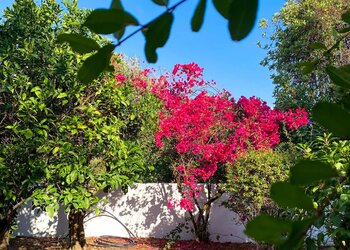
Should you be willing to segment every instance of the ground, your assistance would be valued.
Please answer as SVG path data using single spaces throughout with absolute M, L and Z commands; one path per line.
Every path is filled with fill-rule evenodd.
M 130 247 L 131 246 L 123 246 L 123 244 L 127 245 L 131 242 L 126 240 L 120 239 L 105 239 L 114 242 L 119 245 L 118 249 L 139 250 L 156 250 L 160 249 L 189 250 L 234 250 L 234 249 L 241 250 L 251 250 L 256 249 L 256 245 L 249 243 L 245 243 L 241 244 L 237 243 L 214 243 L 200 244 L 193 241 L 178 241 L 174 242 L 167 240 L 163 239 L 147 238 L 141 238 L 137 239 L 133 239 L 134 245 Z M 10 246 L 9 250 L 61 250 L 66 249 L 64 241 L 56 238 L 38 238 L 22 237 L 18 237 L 11 240 Z M 114 248 L 98 247 L 94 246 L 96 238 L 89 237 L 91 238 L 87 238 L 87 246 L 86 250 L 95 250 L 116 249 Z

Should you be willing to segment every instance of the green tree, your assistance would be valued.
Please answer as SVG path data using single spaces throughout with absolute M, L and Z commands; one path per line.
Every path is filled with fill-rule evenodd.
M 13 7 L 5 10 L 3 19 L 0 25 L 0 108 L 1 116 L 0 129 L 1 133 L 0 158 L 1 173 L 0 178 L 1 187 L 0 196 L 0 241 L 3 241 L 16 214 L 16 209 L 30 197 L 42 178 L 46 167 L 46 163 L 38 149 L 43 142 L 47 140 L 55 124 L 53 112 L 62 113 L 62 102 L 55 101 L 64 89 L 70 88 L 74 89 L 75 70 L 79 65 L 78 58 L 70 51 L 66 51 L 63 47 L 56 44 L 56 39 L 58 32 L 63 30 L 73 32 L 81 31 L 80 22 L 88 14 L 79 11 L 72 5 L 67 5 L 68 11 L 65 15 L 54 1 L 44 1 L 39 8 L 30 0 L 19 0 L 14 3 Z
M 280 249 L 302 249 L 305 238 L 307 244 L 312 247 L 313 241 L 305 237 L 312 225 L 318 226 L 323 225 L 328 228 L 339 248 L 349 249 L 348 214 L 349 205 L 348 198 L 348 177 L 350 172 L 348 154 L 349 147 L 347 141 L 350 137 L 350 121 L 349 96 L 345 96 L 336 103 L 325 101 L 318 102 L 312 109 L 312 119 L 339 138 L 344 140 L 333 144 L 327 135 L 316 148 L 316 153 L 309 148 L 305 148 L 307 160 L 301 160 L 290 169 L 290 175 L 287 181 L 274 183 L 270 191 L 271 198 L 281 207 L 297 209 L 302 212 L 303 216 L 291 219 L 286 219 L 265 215 L 259 215 L 247 224 L 246 233 L 254 239 L 276 245 Z M 324 70 L 337 87 L 345 92 L 350 90 L 349 64 L 338 67 L 329 63 Z M 349 36 L 350 12 L 349 10 L 341 15 L 341 19 L 346 27 L 338 32 L 343 35 L 333 44 L 328 47 L 318 44 L 318 48 L 323 52 L 320 58 L 327 57 L 330 53 L 335 52 L 339 49 L 338 44 Z M 322 234 L 319 234 L 318 240 L 322 240 Z M 261 227 L 267 229 L 262 232 Z M 311 192 L 306 191 L 311 187 Z M 315 65 L 310 68 L 311 72 Z
M 110 45 L 98 36 L 92 34 L 85 28 L 80 26 L 90 12 L 78 9 L 76 1 L 64 1 L 65 10 L 53 0 L 43 0 L 38 7 L 33 0 L 16 0 L 12 8 L 6 9 L 3 21 L 0 25 L 0 60 L 1 64 L 0 73 L 1 90 L 0 95 L 1 129 L 0 164 L 1 171 L 0 182 L 0 240 L 4 239 L 16 214 L 16 208 L 31 198 L 35 206 L 40 206 L 52 216 L 61 203 L 69 215 L 69 232 L 71 248 L 80 249 L 84 244 L 83 218 L 86 212 L 99 201 L 96 193 L 100 190 L 107 191 L 112 188 L 125 188 L 140 178 L 144 163 L 140 143 L 136 139 L 145 124 L 146 113 L 145 98 L 139 98 L 130 84 L 131 77 L 127 78 L 124 85 L 118 87 L 115 78 L 115 71 L 120 69 L 109 68 L 114 73 L 107 73 L 98 80 L 87 85 L 77 80 L 77 72 L 85 56 L 72 51 L 68 46 L 57 42 L 59 35 L 63 33 L 75 33 L 69 44 L 74 47 L 76 37 L 86 36 L 84 46 L 76 50 L 81 53 L 86 53 L 102 47 L 112 55 L 112 50 Z
M 299 107 L 303 107 L 310 111 L 313 106 L 319 101 L 335 101 L 340 96 L 335 93 L 339 92 L 338 88 L 332 84 L 324 68 L 330 63 L 339 66 L 346 64 L 350 59 L 349 47 L 350 39 L 346 38 L 342 42 L 338 44 L 339 48 L 337 52 L 333 52 L 321 59 L 322 51 L 314 48 L 320 48 L 332 46 L 338 40 L 339 34 L 334 29 L 340 30 L 345 27 L 343 22 L 340 19 L 341 14 L 346 10 L 349 4 L 349 0 L 289 0 L 281 10 L 272 18 L 273 32 L 269 37 L 270 44 L 263 47 L 267 50 L 267 57 L 262 61 L 262 65 L 268 67 L 272 73 L 271 77 L 275 86 L 274 90 L 275 104 L 277 108 L 283 109 Z M 311 66 L 317 63 L 317 67 L 309 74 L 302 74 L 311 70 Z M 259 24 L 265 27 L 269 25 L 264 21 Z

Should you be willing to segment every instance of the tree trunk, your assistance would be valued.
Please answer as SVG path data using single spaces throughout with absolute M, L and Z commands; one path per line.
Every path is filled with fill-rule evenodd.
M 9 241 L 9 232 L 11 225 L 12 222 L 15 217 L 15 212 L 9 212 L 8 214 L 4 216 L 0 215 L 0 250 L 4 250 L 8 249 Z
M 84 249 L 85 243 L 86 245 L 84 227 L 84 222 L 85 212 L 77 211 L 72 210 L 69 214 L 69 237 L 70 249 L 75 250 L 79 250 Z
M 200 243 L 204 242 L 205 243 L 209 242 L 209 234 L 207 228 L 207 224 L 204 224 L 204 223 L 200 225 L 196 225 L 198 226 L 197 230 L 195 230 L 195 240 Z

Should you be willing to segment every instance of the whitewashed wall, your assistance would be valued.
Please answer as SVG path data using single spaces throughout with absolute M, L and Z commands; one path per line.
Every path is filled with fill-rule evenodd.
M 85 224 L 85 228 L 86 236 L 110 235 L 127 237 L 131 234 L 137 237 L 150 237 L 163 238 L 180 223 L 185 223 L 185 212 L 179 208 L 169 209 L 167 205 L 169 198 L 179 198 L 179 194 L 177 191 L 176 184 L 153 183 L 151 184 L 138 184 L 131 188 L 127 194 L 117 191 L 105 195 L 109 202 L 100 204 L 100 208 L 107 212 L 100 215 L 113 215 L 116 219 L 105 216 L 101 216 L 93 218 L 93 213 L 88 217 Z M 19 211 L 18 220 L 18 229 L 14 234 L 22 236 L 63 236 L 67 234 L 68 228 L 67 218 L 62 208 L 52 220 L 43 212 L 36 210 L 32 211 L 29 203 Z M 220 205 L 225 197 L 225 195 L 213 205 L 210 217 L 209 233 L 212 241 L 227 242 L 246 242 L 250 240 L 243 234 L 244 226 L 238 222 L 236 214 Z M 193 239 L 192 233 L 184 229 L 180 235 L 182 239 Z

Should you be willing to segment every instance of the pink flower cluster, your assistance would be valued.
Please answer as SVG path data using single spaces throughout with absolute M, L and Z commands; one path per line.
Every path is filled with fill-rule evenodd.
M 207 181 L 214 176 L 218 168 L 228 162 L 232 162 L 245 152 L 249 148 L 261 149 L 275 147 L 280 141 L 279 126 L 284 123 L 291 131 L 308 123 L 308 113 L 302 109 L 284 112 L 268 107 L 266 103 L 255 97 L 241 97 L 237 102 L 226 92 L 219 92 L 214 95 L 209 95 L 207 91 L 200 88 L 210 85 L 202 79 L 203 69 L 194 63 L 182 65 L 175 65 L 172 74 L 161 76 L 151 90 L 163 101 L 163 109 L 160 114 L 158 130 L 155 136 L 157 146 L 170 151 L 174 149 L 180 164 L 177 169 L 178 173 L 182 176 L 183 183 L 186 188 L 182 192 L 182 198 L 179 203 L 173 203 L 189 211 L 194 209 L 192 198 L 198 196 L 201 190 L 196 183 Z

